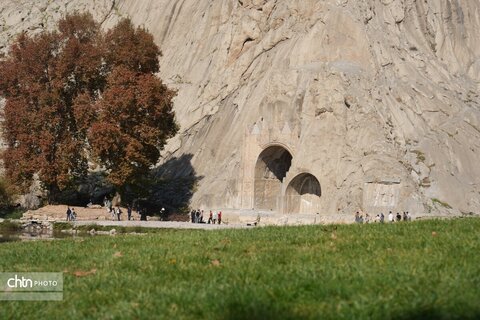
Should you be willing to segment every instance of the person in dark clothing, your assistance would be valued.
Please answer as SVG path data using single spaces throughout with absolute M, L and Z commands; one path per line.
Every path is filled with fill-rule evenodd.
M 146 209 L 144 208 L 142 208 L 140 212 L 141 217 L 140 220 L 145 221 L 147 221 L 147 216 Z
M 196 223 L 200 223 L 200 210 L 197 210 L 195 214 L 195 221 Z
M 209 215 L 208 224 L 211 224 L 213 219 L 213 214 L 211 210 L 210 209 Z
M 121 214 L 122 212 L 119 206 L 117 206 L 116 214 L 117 216 L 118 221 L 121 221 Z
M 401 221 L 401 217 L 402 218 L 400 213 L 397 212 L 396 219 L 397 221 Z
M 67 215 L 66 221 L 71 221 L 71 211 L 70 207 L 67 207 L 66 215 Z
M 195 212 L 196 214 L 195 210 L 192 209 L 190 213 L 191 217 L 191 222 L 194 223 L 195 223 Z
M 129 221 L 131 220 L 132 210 L 131 206 L 129 205 L 127 208 L 127 217 Z

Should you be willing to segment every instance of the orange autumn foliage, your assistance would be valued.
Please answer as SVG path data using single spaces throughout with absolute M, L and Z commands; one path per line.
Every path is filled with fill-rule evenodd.
M 153 36 L 141 28 L 135 28 L 127 18 L 105 33 L 89 14 L 74 13 L 59 21 L 57 30 L 32 36 L 20 34 L 11 46 L 8 54 L 0 63 L 0 93 L 5 99 L 3 134 L 7 147 L 3 155 L 7 178 L 22 190 L 27 190 L 36 174 L 52 197 L 88 173 L 88 161 L 94 161 L 105 168 L 109 180 L 116 186 L 122 186 L 146 171 L 157 162 L 165 142 L 178 131 L 174 116 L 172 99 L 176 93 L 166 87 L 155 74 L 159 69 L 158 57 L 162 54 L 153 40 Z

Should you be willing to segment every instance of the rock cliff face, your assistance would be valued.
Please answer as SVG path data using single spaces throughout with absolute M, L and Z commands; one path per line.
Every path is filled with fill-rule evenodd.
M 169 143 L 164 153 L 166 159 L 188 155 L 195 172 L 185 167 L 172 168 L 171 174 L 181 176 L 192 174 L 201 177 L 191 205 L 212 208 L 257 209 L 287 213 L 345 213 L 362 208 L 371 212 L 394 210 L 421 213 L 444 211 L 456 213 L 480 213 L 480 2 L 475 0 L 364 0 L 305 0 L 301 1 L 261 0 L 225 0 L 7 1 L 0 3 L 0 47 L 4 50 L 14 34 L 23 30 L 34 32 L 48 27 L 66 11 L 88 10 L 107 27 L 126 15 L 153 33 L 163 52 L 160 76 L 168 84 L 178 90 L 175 107 L 181 133 Z

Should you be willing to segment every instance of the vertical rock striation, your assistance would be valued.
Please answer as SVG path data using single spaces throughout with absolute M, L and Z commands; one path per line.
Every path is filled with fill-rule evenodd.
M 160 77 L 177 90 L 176 113 L 182 131 L 165 149 L 165 159 L 191 153 L 194 172 L 202 178 L 192 200 L 194 206 L 243 209 L 255 207 L 286 212 L 348 213 L 359 208 L 371 211 L 390 210 L 421 212 L 480 212 L 480 2 L 471 0 L 383 0 L 379 1 L 317 0 L 293 1 L 267 0 L 224 1 L 220 0 L 5 1 L 0 4 L 0 46 L 3 51 L 13 35 L 21 31 L 34 32 L 51 26 L 65 11 L 89 10 L 108 27 L 124 15 L 153 33 L 163 52 Z M 293 156 L 284 175 L 262 173 L 260 169 L 275 173 L 273 163 L 285 156 L 275 151 L 262 153 L 270 147 L 282 148 Z M 258 184 L 273 185 L 277 178 L 280 184 L 259 195 Z M 183 176 L 193 173 L 176 167 L 175 174 Z M 299 205 L 291 205 L 289 200 L 300 196 Z M 263 160 L 267 166 L 258 166 Z

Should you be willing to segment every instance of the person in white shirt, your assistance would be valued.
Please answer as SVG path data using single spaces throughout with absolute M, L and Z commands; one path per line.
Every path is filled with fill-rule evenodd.
M 392 212 L 390 210 L 388 217 L 388 221 L 391 223 L 395 222 L 394 221 L 394 216 Z

